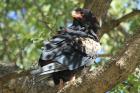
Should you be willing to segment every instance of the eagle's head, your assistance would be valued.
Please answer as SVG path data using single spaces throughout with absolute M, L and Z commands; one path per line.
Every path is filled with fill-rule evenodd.
M 91 29 L 96 33 L 99 27 L 100 27 L 99 24 L 99 23 L 97 19 L 93 13 L 88 9 L 76 8 L 78 9 L 73 10 L 72 12 L 73 22 L 73 26 L 78 26 L 79 25 L 88 29 Z

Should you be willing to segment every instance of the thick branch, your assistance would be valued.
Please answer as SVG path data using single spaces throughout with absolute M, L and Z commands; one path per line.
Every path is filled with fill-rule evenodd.
M 0 76 L 0 81 L 4 83 L 5 82 L 10 81 L 8 80 L 19 78 L 25 76 L 31 76 L 31 73 L 29 73 L 33 70 L 21 71 L 13 71 L 16 69 L 12 70 L 11 69 L 11 73 L 3 72 L 4 75 Z M 108 54 L 99 54 L 98 57 L 112 57 L 112 55 Z M 8 67 L 8 71 L 10 66 L 13 66 L 11 65 L 9 66 Z M 4 69 L 7 68 L 7 67 L 6 67 L 2 69 L 6 70 Z
M 8 63 L 10 64 L 0 63 L 0 77 L 5 75 L 18 69 L 17 68 L 15 65 L 16 64 L 12 64 Z
M 0 77 L 0 82 L 3 83 L 4 83 L 12 79 L 14 79 L 25 76 L 29 76 L 30 75 L 30 71 L 14 71 L 14 72 L 6 74 L 6 75 Z
M 88 90 L 88 93 L 103 93 L 107 91 L 113 87 L 118 83 L 123 81 L 127 78 L 129 74 L 133 72 L 138 65 L 140 65 L 140 33 L 137 34 L 139 35 L 134 36 L 133 39 L 130 40 L 129 43 L 125 44 L 127 45 L 123 50 L 123 52 L 119 53 L 112 61 L 106 64 L 102 67 L 98 68 L 98 70 L 96 71 L 90 72 L 83 76 L 82 77 L 81 81 L 77 80 L 75 84 L 71 84 L 62 91 L 59 93 L 86 93 Z

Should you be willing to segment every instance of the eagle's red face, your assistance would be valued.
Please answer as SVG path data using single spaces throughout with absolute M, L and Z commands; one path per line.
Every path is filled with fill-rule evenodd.
M 76 19 L 88 21 L 90 21 L 92 18 L 93 17 L 95 17 L 89 9 L 84 9 L 78 8 L 72 11 L 72 17 Z M 89 20 L 89 19 L 90 19 L 90 20 Z
M 93 13 L 88 9 L 76 8 L 78 9 L 73 10 L 71 14 L 74 20 L 78 21 L 79 25 L 83 26 L 87 26 L 88 25 L 90 29 L 93 29 L 94 31 L 98 29 L 99 25 L 99 23 L 97 19 Z
M 79 11 L 74 11 L 76 10 L 72 11 L 72 17 L 76 19 L 82 19 L 83 18 L 83 14 Z

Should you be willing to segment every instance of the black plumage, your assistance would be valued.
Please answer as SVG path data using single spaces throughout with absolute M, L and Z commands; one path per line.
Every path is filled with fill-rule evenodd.
M 96 53 L 100 46 L 98 38 L 96 34 L 98 30 L 99 26 L 99 24 L 96 18 L 90 10 L 78 8 L 79 9 L 75 9 L 72 13 L 73 19 L 73 25 L 67 28 L 62 28 L 60 33 L 53 37 L 50 41 L 46 41 L 44 45 L 45 45 L 43 50 L 42 51 L 39 61 L 39 64 L 42 68 L 42 74 L 51 74 L 52 77 L 56 85 L 60 83 L 60 79 L 64 81 L 65 82 L 69 81 L 75 74 L 78 70 L 78 69 L 82 69 L 83 67 L 87 65 L 91 65 L 96 57 Z

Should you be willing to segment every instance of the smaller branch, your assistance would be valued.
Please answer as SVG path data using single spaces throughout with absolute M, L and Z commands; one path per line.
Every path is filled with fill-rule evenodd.
M 139 15 L 140 17 L 140 10 L 134 10 L 128 14 L 124 15 L 124 16 L 117 20 L 116 20 L 118 23 L 119 25 L 122 21 L 123 22 L 133 17 L 134 16 L 138 16 Z
M 99 37 L 101 38 L 105 32 L 106 33 L 107 33 L 116 27 L 120 25 L 120 23 L 125 21 L 135 16 L 140 16 L 140 10 L 133 10 L 133 11 L 116 20 L 112 20 L 108 22 L 105 22 L 101 29 L 100 33 L 101 32 L 100 34 L 99 32 Z

